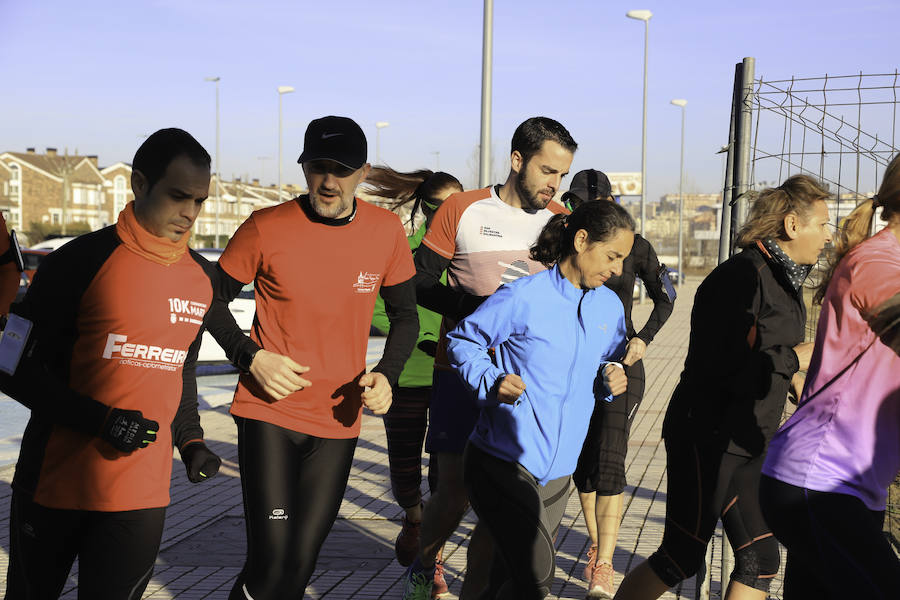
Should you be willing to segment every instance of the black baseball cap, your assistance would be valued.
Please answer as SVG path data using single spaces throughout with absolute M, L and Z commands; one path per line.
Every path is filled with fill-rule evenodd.
M 604 200 L 611 196 L 611 185 L 607 175 L 600 171 L 592 169 L 589 169 L 580 171 L 573 176 L 570 187 L 567 193 L 575 195 L 581 203 L 593 201 L 599 198 Z
M 297 162 L 302 163 L 318 160 L 332 160 L 342 165 L 355 170 L 360 168 L 366 163 L 367 153 L 367 141 L 364 133 L 357 123 L 350 118 L 337 116 L 326 116 L 310 122 L 305 134 L 303 150 Z

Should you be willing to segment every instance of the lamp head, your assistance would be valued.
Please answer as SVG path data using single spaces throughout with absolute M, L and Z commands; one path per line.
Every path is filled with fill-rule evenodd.
M 684 108 L 687 104 L 687 100 L 683 99 L 675 99 L 671 100 L 671 105 L 675 105 Z
M 652 16 L 652 12 L 649 10 L 631 10 L 626 13 L 626 17 L 633 19 L 648 22 Z
M 291 86 L 278 86 L 277 91 L 280 94 L 291 93 L 295 91 L 293 87 Z

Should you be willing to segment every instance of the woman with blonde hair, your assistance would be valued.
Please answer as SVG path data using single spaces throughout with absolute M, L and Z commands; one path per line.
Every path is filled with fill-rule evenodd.
M 725 598 L 763 600 L 780 564 L 778 546 L 762 516 L 758 500 L 759 477 L 768 441 L 776 431 L 793 376 L 808 366 L 812 343 L 804 343 L 806 314 L 801 285 L 830 237 L 828 228 L 827 191 L 812 177 L 796 174 L 777 187 L 761 191 L 736 242 L 743 250 L 718 266 L 698 288 L 692 309 L 690 341 L 683 371 L 662 424 L 667 454 L 668 483 L 665 527 L 661 545 L 653 555 L 624 578 L 615 599 L 656 599 L 672 586 L 695 574 L 704 560 L 707 546 L 720 517 L 736 557 Z
M 815 298 L 822 306 L 809 373 L 797 410 L 773 438 L 763 469 L 760 496 L 763 513 L 779 541 L 788 549 L 783 598 L 842 598 L 851 591 L 854 596 L 872 599 L 896 598 L 900 592 L 900 562 L 882 531 L 888 488 L 900 468 L 900 324 L 900 154 L 888 166 L 877 196 L 860 204 L 843 222 L 831 267 Z M 878 207 L 887 227 L 870 237 Z

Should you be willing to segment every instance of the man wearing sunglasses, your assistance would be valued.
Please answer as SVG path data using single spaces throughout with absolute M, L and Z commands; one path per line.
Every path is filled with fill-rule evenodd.
M 247 561 L 231 592 L 230 600 L 270 600 L 302 597 L 322 545 L 339 511 L 359 433 L 362 406 L 381 416 L 391 407 L 392 389 L 418 337 L 413 261 L 401 222 L 395 214 L 354 198 L 356 187 L 369 174 L 366 137 L 358 125 L 349 118 L 328 116 L 309 123 L 300 159 L 310 192 L 285 203 L 254 212 L 234 235 L 218 263 L 220 287 L 213 304 L 210 331 L 242 373 L 231 410 L 237 424 L 240 467 L 248 541 Z M 380 290 L 391 325 L 382 360 L 367 374 L 365 368 L 366 350 L 373 309 Z M 226 305 L 250 281 L 255 283 L 257 312 L 250 338 L 241 334 Z

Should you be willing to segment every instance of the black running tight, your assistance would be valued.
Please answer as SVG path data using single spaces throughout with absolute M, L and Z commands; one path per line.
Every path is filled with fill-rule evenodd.
M 247 557 L 245 565 L 230 594 L 229 600 L 277 600 L 302 597 L 313 572 L 319 552 L 337 516 L 347 483 L 357 439 L 323 439 L 285 429 L 265 422 L 235 417 L 238 428 L 239 459 L 247 534 Z
M 78 579 L 78 600 L 139 600 L 150 580 L 160 543 L 165 516 L 165 508 L 158 508 L 113 512 L 53 509 L 37 504 L 27 495 L 15 491 L 12 498 L 10 525 L 10 558 L 5 599 L 10 600 L 46 600 L 58 598 L 64 587 L 76 556 L 79 560 Z
M 760 486 L 760 500 L 763 513 L 778 539 L 788 549 L 783 594 L 785 600 L 864 598 L 868 600 L 886 600 L 900 597 L 900 561 L 883 532 L 884 512 L 870 510 L 859 498 L 846 494 L 815 491 L 794 486 L 763 475 Z

